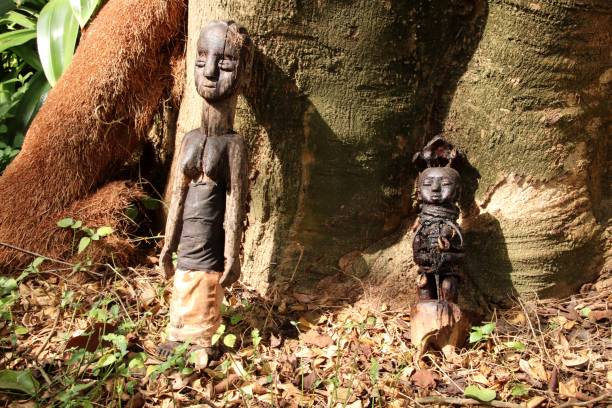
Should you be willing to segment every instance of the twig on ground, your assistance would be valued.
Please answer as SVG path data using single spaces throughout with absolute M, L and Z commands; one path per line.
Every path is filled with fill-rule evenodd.
M 61 316 L 63 313 L 63 309 L 60 307 L 58 307 L 58 312 L 50 332 L 41 346 L 34 356 L 33 361 L 35 362 L 44 349 L 45 349 L 56 330 Z
M 34 252 L 3 242 L 0 242 L 0 246 L 2 246 L 15 250 L 19 252 L 25 253 L 35 257 L 39 257 L 44 258 L 51 261 L 65 265 L 73 267 L 74 265 L 65 261 L 53 258 Z
M 601 401 L 608 400 L 607 402 L 612 402 L 612 395 L 611 393 L 607 393 L 605 394 L 595 398 L 588 401 L 584 401 L 580 402 L 573 400 L 571 400 L 565 403 L 558 406 L 557 408 L 566 408 L 578 406 L 588 406 L 597 402 Z
M 449 397 L 432 396 L 428 397 L 424 397 L 416 398 L 415 401 L 418 404 L 428 405 L 443 404 L 451 404 L 465 406 L 479 406 L 487 405 L 495 407 L 504 408 L 524 408 L 524 405 L 517 404 L 508 402 L 498 401 L 495 400 L 487 403 L 482 402 L 474 399 L 467 398 Z

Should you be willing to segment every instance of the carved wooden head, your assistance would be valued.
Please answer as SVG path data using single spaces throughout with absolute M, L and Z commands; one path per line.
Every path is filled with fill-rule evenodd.
M 449 167 L 431 167 L 424 170 L 419 176 L 419 193 L 421 201 L 426 204 L 442 205 L 445 204 L 453 204 L 458 200 L 460 189 L 460 176 L 457 171 Z
M 218 101 L 231 96 L 238 92 L 243 84 L 247 82 L 252 58 L 252 43 L 245 29 L 233 21 L 212 21 L 202 29 L 197 45 L 197 53 L 195 67 L 195 82 L 198 93 L 205 99 L 210 102 Z

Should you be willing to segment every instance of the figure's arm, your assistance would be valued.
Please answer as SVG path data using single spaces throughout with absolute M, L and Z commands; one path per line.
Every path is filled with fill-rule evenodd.
M 247 176 L 247 153 L 244 140 L 241 136 L 237 135 L 230 145 L 228 154 L 229 158 L 229 187 L 228 191 L 229 195 L 226 206 L 225 221 L 225 245 L 224 249 L 225 261 L 224 272 L 220 284 L 225 287 L 229 286 L 237 280 L 240 276 L 241 271 L 240 258 L 240 250 L 243 228 L 243 222 L 248 181 Z
M 160 268 L 164 273 L 166 278 L 172 277 L 174 273 L 174 268 L 172 262 L 172 253 L 177 250 L 182 229 L 182 219 L 184 206 L 190 180 L 185 174 L 181 167 L 184 150 L 182 145 L 177 168 L 173 181 L 173 187 L 169 209 L 166 223 L 164 245 L 160 255 Z

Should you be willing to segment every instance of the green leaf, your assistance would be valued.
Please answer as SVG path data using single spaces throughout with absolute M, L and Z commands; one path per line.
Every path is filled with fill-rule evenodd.
M 506 347 L 511 348 L 517 351 L 524 351 L 527 349 L 526 348 L 525 344 L 519 341 L 511 341 L 509 342 L 504 343 L 504 344 Z
M 91 228 L 85 226 L 81 228 L 82 231 L 89 236 L 91 236 L 95 233 L 94 232 Z
M 138 215 L 139 211 L 137 207 L 133 204 L 131 204 L 126 208 L 125 213 L 125 215 L 133 221 L 135 221 Z
M 96 365 L 97 368 L 100 368 L 108 366 L 113 364 L 117 359 L 114 353 L 110 354 L 106 354 L 101 357 L 98 361 Z
M 0 277 L 0 289 L 2 289 L 0 292 L 1 295 L 7 294 L 18 288 L 18 286 L 17 282 L 14 278 L 10 278 Z
M 64 308 L 72 303 L 74 296 L 74 292 L 70 290 L 68 290 L 63 292 L 61 299 L 60 308 Z
M 181 370 L 181 374 L 185 376 L 191 375 L 193 372 L 194 371 L 193 368 L 189 367 L 185 367 Z
M 243 320 L 243 317 L 239 314 L 235 314 L 230 317 L 230 323 L 231 325 L 235 325 L 239 323 L 239 322 Z
M 211 341 L 213 346 L 214 345 L 219 341 L 219 340 L 224 333 L 226 328 L 227 327 L 223 324 L 221 324 L 218 328 L 215 334 L 213 334 Z
M 37 268 L 47 259 L 43 257 L 38 257 L 34 259 L 30 265 L 34 268 Z
M 22 29 L 10 31 L 0 34 L 0 52 L 4 52 L 6 50 L 23 44 L 37 37 L 37 30 L 33 29 Z
M 159 208 L 160 206 L 160 201 L 156 199 L 152 198 L 148 196 L 144 196 L 141 200 L 142 203 L 144 207 L 148 210 L 155 210 Z
M 109 226 L 102 226 L 104 227 L 99 227 L 95 233 L 101 237 L 104 237 L 109 235 L 113 233 L 115 231 Z
M 20 127 L 20 130 L 24 133 L 26 132 L 28 127 L 46 98 L 47 94 L 51 87 L 42 71 L 41 71 L 34 74 L 28 82 L 28 87 L 18 103 L 15 111 L 15 115 Z M 21 147 L 20 142 L 17 147 Z
M 29 329 L 23 326 L 19 326 L 15 327 L 15 334 L 19 336 L 20 335 L 24 335 L 28 333 L 29 331 Z
M 475 343 L 480 341 L 483 339 L 483 335 L 481 331 L 479 330 L 475 330 L 470 333 L 469 339 L 469 343 Z
M 11 10 L 15 9 L 16 8 L 16 4 L 12 1 L 7 1 L 3 0 L 1 1 L 0 2 L 0 16 L 2 16 L 4 15 Z
M 62 228 L 66 228 L 71 226 L 74 224 L 74 220 L 71 218 L 65 218 L 63 219 L 62 219 L 57 222 L 57 226 L 58 226 Z
M 251 331 L 252 342 L 254 347 L 257 348 L 260 343 L 262 339 L 261 338 L 259 329 L 256 328 Z
M 13 24 L 21 26 L 23 28 L 30 28 L 34 29 L 36 25 L 36 21 L 30 17 L 23 14 L 17 11 L 10 11 L 1 17 L 0 23 L 9 24 Z
M 42 66 L 36 48 L 35 42 L 30 42 L 25 44 L 11 48 L 12 52 L 21 58 L 29 65 L 37 71 L 42 71 Z
M 70 4 L 73 12 L 82 29 L 85 26 L 95 11 L 101 0 L 70 0 Z
M 142 352 L 140 352 L 135 355 L 130 361 L 128 365 L 128 368 L 133 369 L 140 368 L 144 368 L 144 363 L 147 358 L 146 354 Z
M 583 317 L 587 317 L 589 316 L 591 312 L 591 308 L 587 306 L 587 307 L 582 308 L 580 311 L 580 315 Z
M 486 335 L 490 335 L 495 329 L 496 325 L 494 322 L 492 322 L 484 325 L 480 327 L 482 334 Z
M 378 361 L 375 357 L 371 357 L 371 365 L 369 375 L 370 373 L 370 379 L 373 386 L 374 386 L 378 383 L 379 377 L 379 365 Z
M 39 17 L 36 29 L 38 50 L 43 69 L 50 84 L 54 86 L 71 61 L 74 53 L 79 28 L 78 23 L 75 17 L 70 6 L 69 0 L 51 0 L 42 10 Z
M 118 349 L 121 353 L 123 355 L 127 354 L 127 350 L 128 342 L 126 337 L 122 335 L 118 335 L 113 333 L 110 333 L 103 336 L 102 339 L 105 340 L 112 342 L 116 349 Z
M 33 377 L 29 371 L 5 370 L 0 370 L 0 389 L 18 391 L 34 396 L 39 388 L 39 384 Z
M 490 402 L 496 398 L 496 391 L 489 389 L 484 389 L 474 385 L 469 385 L 471 386 L 466 387 L 463 394 L 467 397 L 476 399 L 482 402 Z
M 72 226 L 73 229 L 77 229 L 81 228 L 83 224 L 81 220 L 77 220 Z
M 83 252 L 89 245 L 91 242 L 91 238 L 89 237 L 82 237 L 80 240 L 78 247 L 78 252 L 79 254 Z
M 97 241 L 101 238 L 100 237 L 97 233 L 93 233 L 95 234 L 91 235 L 91 240 L 96 241 Z
M 232 334 L 228 334 L 224 337 L 223 342 L 223 344 L 228 347 L 233 348 L 234 348 L 237 339 L 236 335 Z
M 524 396 L 528 394 L 529 390 L 525 385 L 521 383 L 516 383 L 518 384 L 514 384 L 513 388 L 511 390 L 511 395 L 517 397 L 519 397 Z

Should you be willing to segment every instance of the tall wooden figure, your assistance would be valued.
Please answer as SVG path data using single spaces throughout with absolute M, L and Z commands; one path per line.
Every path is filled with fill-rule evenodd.
M 463 236 L 457 221 L 459 214 L 457 203 L 460 194 L 461 180 L 460 174 L 454 167 L 465 157 L 449 143 L 440 137 L 435 137 L 425 147 L 422 152 L 416 154 L 413 161 L 422 170 L 418 177 L 418 199 L 422 207 L 414 227 L 413 252 L 414 261 L 419 266 L 418 287 L 418 302 L 412 310 L 411 337 L 412 342 L 419 350 L 417 358 L 421 356 L 429 346 L 440 349 L 446 354 L 452 354 L 455 347 L 461 345 L 465 338 L 468 324 L 457 303 L 461 261 L 463 257 Z
M 175 276 L 166 342 L 160 345 L 159 353 L 167 358 L 182 341 L 191 344 L 199 365 L 206 365 L 213 350 L 211 340 L 221 322 L 220 308 L 223 297 L 223 289 L 237 280 L 241 274 L 240 249 L 243 229 L 244 205 L 247 192 L 247 152 L 244 139 L 233 131 L 233 125 L 238 94 L 247 79 L 252 59 L 252 43 L 244 28 L 232 21 L 213 21 L 203 28 L 197 43 L 197 56 L 195 66 L 195 84 L 198 92 L 204 99 L 201 127 L 186 134 L 182 142 L 166 227 L 164 246 L 160 255 L 160 267 L 168 278 Z M 173 266 L 172 253 L 178 249 L 178 259 L 176 274 Z

